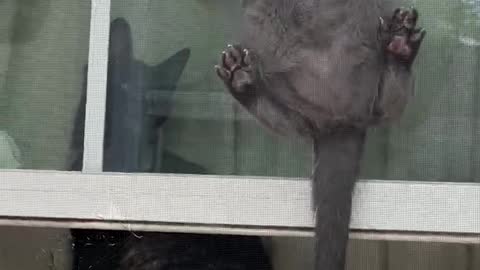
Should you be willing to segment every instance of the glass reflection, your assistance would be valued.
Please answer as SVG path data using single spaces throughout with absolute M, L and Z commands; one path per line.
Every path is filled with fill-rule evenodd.
M 81 67 L 87 63 L 90 13 L 90 1 L 74 1 L 64 0 L 60 1 L 44 0 L 35 1 L 23 0 L 0 0 L 0 169 L 45 169 L 68 170 L 71 159 L 70 152 L 71 131 L 74 127 L 74 111 L 80 96 L 83 77 Z

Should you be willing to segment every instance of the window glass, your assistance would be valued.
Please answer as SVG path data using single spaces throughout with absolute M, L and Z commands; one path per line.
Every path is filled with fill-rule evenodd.
M 227 41 L 234 42 L 238 35 L 241 12 L 240 1 L 208 1 L 112 1 L 110 53 L 104 171 L 222 174 L 304 177 L 310 173 L 311 159 L 310 146 L 303 142 L 281 138 L 267 131 L 242 110 L 226 92 L 222 82 L 217 78 L 214 68 Z
M 82 156 L 77 153 L 72 153 L 70 146 L 75 127 L 79 127 L 84 124 L 74 120 L 84 81 L 83 67 L 87 64 L 90 11 L 90 1 L 50 0 L 2 0 L 0 4 L 0 169 L 43 169 L 70 170 L 75 156 Z
M 387 129 L 372 129 L 364 164 L 364 176 L 378 179 L 476 182 L 480 180 L 480 92 L 479 70 L 480 66 L 480 1 L 447 1 L 440 4 L 435 1 L 413 1 L 421 16 L 419 24 L 427 29 L 427 34 L 415 64 L 416 86 L 414 97 L 399 123 Z
M 144 1 L 136 2 L 116 0 L 112 2 L 112 34 L 110 48 L 109 83 L 107 109 L 107 131 L 105 141 L 105 171 L 197 173 L 300 177 L 309 176 L 311 169 L 311 148 L 306 142 L 274 135 L 260 125 L 234 101 L 216 75 L 213 68 L 227 43 L 234 43 L 238 39 L 242 13 L 239 1 Z M 362 171 L 362 178 L 438 181 L 474 181 L 479 178 L 480 164 L 480 148 L 478 140 L 480 117 L 478 113 L 479 87 L 477 78 L 479 41 L 479 14 L 476 2 L 455 1 L 431 10 L 429 1 L 414 1 L 421 15 L 419 24 L 427 29 L 428 33 L 415 64 L 416 85 L 415 96 L 401 120 L 390 127 L 380 127 L 370 130 Z

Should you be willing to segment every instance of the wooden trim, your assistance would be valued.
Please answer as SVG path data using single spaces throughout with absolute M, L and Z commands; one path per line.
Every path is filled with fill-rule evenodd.
M 230 226 L 295 229 L 302 228 L 308 229 L 313 227 L 312 213 L 310 209 L 310 182 L 303 179 L 167 174 L 131 174 L 113 173 L 91 174 L 70 172 L 13 170 L 0 172 L 0 217 L 31 219 L 72 219 L 90 221 L 136 223 L 158 223 L 218 226 Z M 358 182 L 355 192 L 351 228 L 355 230 L 471 234 L 480 234 L 480 185 L 473 183 L 450 183 L 370 180 Z

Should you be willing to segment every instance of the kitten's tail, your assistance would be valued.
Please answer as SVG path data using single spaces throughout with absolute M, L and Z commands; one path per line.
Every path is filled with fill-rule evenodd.
M 359 167 L 365 141 L 365 130 L 350 130 L 352 131 L 319 136 L 314 139 L 314 147 L 315 161 L 313 175 L 313 196 L 316 219 L 315 233 L 316 235 L 315 270 L 343 270 L 345 266 L 346 248 L 348 242 L 348 238 L 351 209 L 351 202 L 352 192 L 359 173 Z

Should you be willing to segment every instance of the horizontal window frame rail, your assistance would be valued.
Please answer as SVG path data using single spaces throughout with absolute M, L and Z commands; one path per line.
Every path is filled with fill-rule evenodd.
M 139 232 L 183 233 L 206 234 L 235 235 L 242 235 L 268 237 L 299 237 L 303 238 L 315 236 L 312 229 L 294 228 L 265 228 L 253 226 L 245 227 L 222 226 L 218 225 L 213 226 L 203 225 L 181 224 L 125 222 L 97 221 L 85 221 L 53 219 L 20 219 L 8 217 L 0 217 L 0 226 L 39 228 L 73 229 L 116 230 L 129 231 L 135 234 Z M 480 234 L 461 234 L 453 233 L 437 234 L 426 232 L 402 232 L 380 231 L 371 231 L 351 230 L 349 239 L 377 241 L 428 242 L 466 244 L 480 244 Z
M 313 214 L 310 207 L 310 181 L 303 179 L 216 175 L 95 173 L 25 170 L 0 170 L 0 220 L 33 220 L 43 219 L 60 222 L 67 220 L 73 224 L 79 220 L 85 224 L 106 223 L 111 225 L 118 222 L 125 230 L 125 224 L 156 228 L 174 228 L 180 232 L 194 228 L 200 232 L 215 232 L 238 233 L 251 230 L 256 234 L 271 234 L 290 235 L 309 234 L 313 225 Z M 410 234 L 423 234 L 480 237 L 480 184 L 474 183 L 400 181 L 364 180 L 357 182 L 354 195 L 351 230 L 381 233 L 396 232 Z

